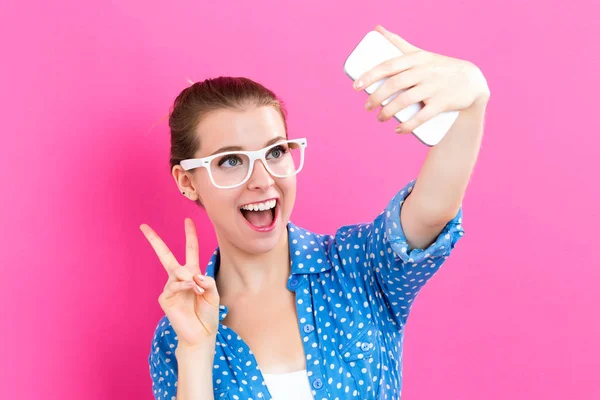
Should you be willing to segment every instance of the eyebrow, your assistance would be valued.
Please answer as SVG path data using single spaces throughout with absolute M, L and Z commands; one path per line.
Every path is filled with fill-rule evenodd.
M 210 156 L 223 152 L 234 151 L 239 151 L 243 150 L 243 148 L 239 146 L 226 146 L 220 148 L 211 154 Z M 279 136 L 270 140 L 266 143 L 264 147 L 266 147 L 270 145 L 283 140 L 287 140 L 287 138 L 280 136 Z

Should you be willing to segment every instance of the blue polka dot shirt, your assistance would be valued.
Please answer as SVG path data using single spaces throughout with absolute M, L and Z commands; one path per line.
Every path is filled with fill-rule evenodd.
M 394 196 L 385 209 L 373 222 L 343 226 L 333 235 L 316 234 L 288 222 L 291 273 L 286 284 L 289 290 L 295 292 L 299 327 L 303 341 L 308 379 L 315 399 L 400 399 L 402 386 L 402 355 L 404 327 L 417 294 L 439 269 L 464 233 L 462 226 L 462 208 L 427 249 L 410 249 L 400 223 L 400 210 L 404 200 L 412 190 L 416 180 L 412 180 Z M 272 399 L 252 351 L 236 332 L 221 323 L 216 340 L 213 375 L 214 399 L 245 400 Z M 175 354 L 177 338 L 166 316 L 162 316 L 156 328 L 148 359 L 154 399 L 176 399 L 177 365 Z M 206 274 L 214 277 L 219 267 L 219 252 L 218 247 L 207 266 Z M 221 305 L 221 321 L 227 315 L 227 306 Z

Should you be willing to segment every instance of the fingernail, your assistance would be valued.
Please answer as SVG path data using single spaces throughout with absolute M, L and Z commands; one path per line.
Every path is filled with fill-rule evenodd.
M 369 101 L 367 101 L 365 105 L 365 109 L 368 110 L 371 108 L 371 102 Z
M 206 280 L 205 279 L 205 278 L 202 274 L 198 274 L 198 279 L 202 281 Z
M 358 90 L 362 89 L 363 85 L 363 81 L 359 79 L 360 80 L 358 80 L 354 83 L 354 87 L 357 91 Z
M 197 291 L 201 294 L 204 293 L 204 289 L 199 286 L 196 284 L 195 283 L 195 287 Z

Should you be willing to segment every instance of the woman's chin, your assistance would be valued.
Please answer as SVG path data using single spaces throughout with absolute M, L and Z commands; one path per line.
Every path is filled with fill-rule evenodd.
M 227 238 L 230 244 L 248 254 L 259 254 L 268 252 L 276 248 L 282 239 L 282 235 L 287 233 L 287 224 L 289 216 L 283 214 L 279 203 L 275 209 L 273 219 L 270 224 L 263 226 L 254 226 L 239 210 L 234 217 L 234 224 L 225 222 L 220 228 L 224 235 L 217 234 L 218 238 L 223 239 Z

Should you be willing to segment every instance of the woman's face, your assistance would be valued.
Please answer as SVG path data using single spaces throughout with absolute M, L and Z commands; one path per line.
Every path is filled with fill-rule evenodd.
M 193 184 L 214 226 L 221 247 L 225 242 L 251 254 L 266 252 L 273 249 L 287 232 L 286 227 L 294 206 L 296 191 L 296 177 L 279 178 L 271 176 L 261 161 L 256 160 L 250 179 L 243 184 L 231 189 L 222 189 L 214 186 L 205 168 L 195 169 L 193 176 Z M 277 110 L 269 105 L 264 107 L 251 107 L 244 110 L 220 110 L 209 113 L 198 126 L 197 131 L 200 141 L 200 148 L 193 157 L 199 158 L 226 151 L 239 150 L 259 150 L 275 142 L 286 139 L 285 127 L 281 116 Z M 259 203 L 276 199 L 276 206 L 273 213 L 269 210 L 265 211 L 242 211 L 241 207 L 254 203 Z M 236 160 L 224 162 L 223 168 L 236 164 Z

